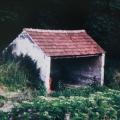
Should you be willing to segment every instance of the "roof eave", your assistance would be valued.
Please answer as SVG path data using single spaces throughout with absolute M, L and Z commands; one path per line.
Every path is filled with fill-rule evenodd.
M 57 59 L 68 58 L 75 58 L 88 57 L 100 56 L 101 55 L 105 53 L 96 53 L 98 54 L 93 54 L 89 55 L 91 54 L 87 55 L 70 55 L 58 56 L 49 56 L 53 59 Z

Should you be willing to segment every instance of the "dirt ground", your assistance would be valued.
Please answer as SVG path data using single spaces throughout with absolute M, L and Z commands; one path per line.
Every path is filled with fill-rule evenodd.
M 5 100 L 1 106 L 0 107 L 0 111 L 8 112 L 9 111 L 16 105 L 19 103 L 17 102 L 16 99 L 17 98 L 21 95 L 21 92 L 12 92 L 8 91 L 8 89 L 6 87 L 2 86 L 0 86 L 0 96 L 2 96 L 6 99 Z M 15 100 L 15 101 L 14 102 L 14 100 Z

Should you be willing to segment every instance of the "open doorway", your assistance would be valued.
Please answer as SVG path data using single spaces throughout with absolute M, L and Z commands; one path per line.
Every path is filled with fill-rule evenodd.
M 91 57 L 86 57 L 74 58 L 52 59 L 51 62 L 51 90 L 56 90 L 58 86 L 58 83 L 59 85 L 61 81 L 63 84 L 78 85 L 89 85 L 93 83 L 94 81 L 95 80 L 100 82 L 101 76 L 101 66 L 100 57 L 98 56 L 93 56 Z

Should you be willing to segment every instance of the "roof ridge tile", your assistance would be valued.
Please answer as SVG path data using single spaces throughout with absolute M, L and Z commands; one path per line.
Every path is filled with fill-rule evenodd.
M 24 28 L 23 31 L 27 31 L 25 32 L 29 31 L 33 32 L 31 31 L 36 32 L 48 32 L 61 33 L 76 33 L 85 32 L 87 31 L 83 29 L 81 30 L 59 30 L 61 29 L 57 30 L 45 29 L 38 29 L 28 28 Z

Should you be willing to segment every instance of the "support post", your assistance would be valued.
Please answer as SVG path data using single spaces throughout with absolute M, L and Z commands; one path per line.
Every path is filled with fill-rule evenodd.
M 103 86 L 104 82 L 104 71 L 105 59 L 105 53 L 103 53 L 101 57 L 101 86 Z

